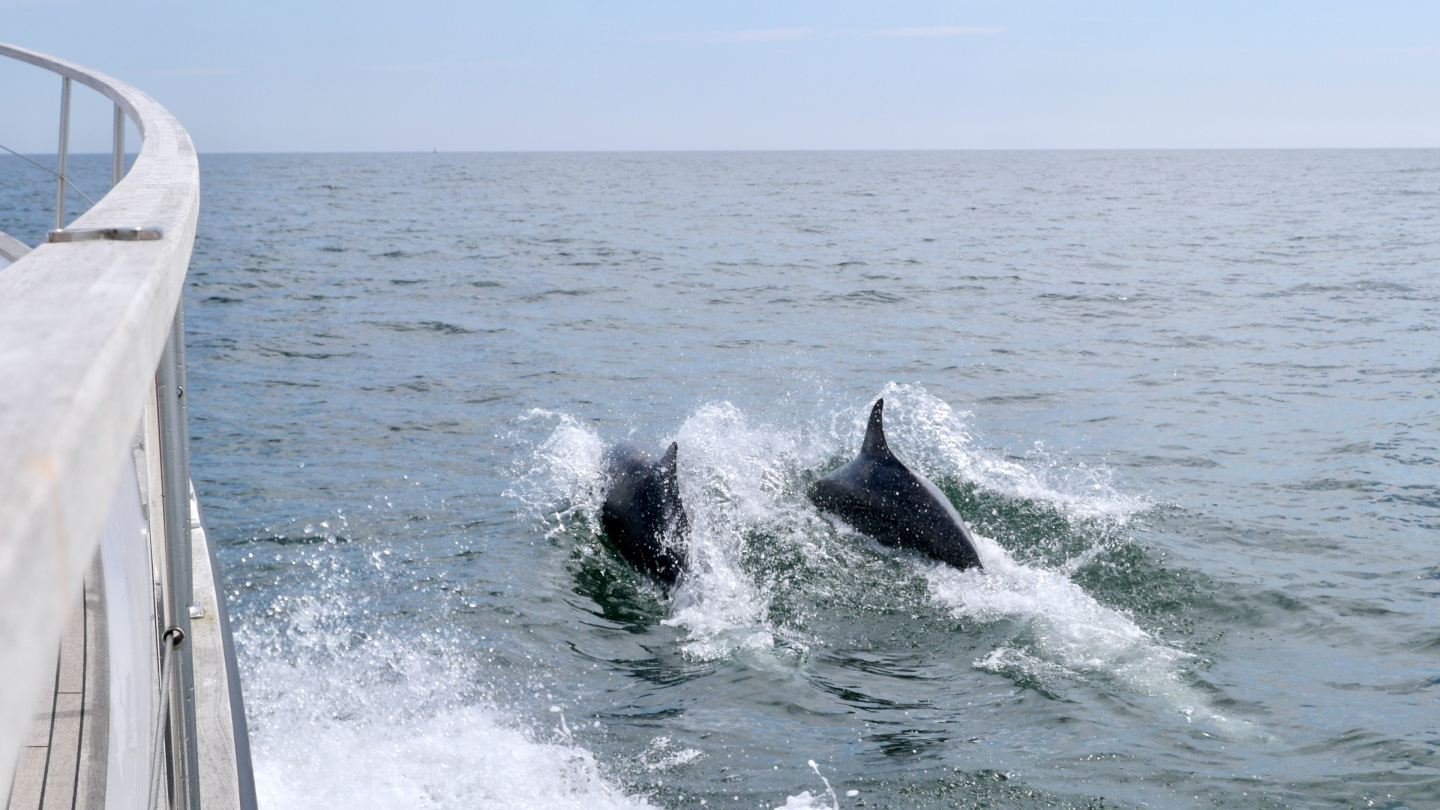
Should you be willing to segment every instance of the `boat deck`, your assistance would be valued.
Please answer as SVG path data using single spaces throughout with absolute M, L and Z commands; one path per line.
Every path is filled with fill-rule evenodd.
M 106 798 L 109 762 L 111 693 L 106 598 L 99 554 L 85 576 L 82 601 L 70 615 L 49 679 L 53 684 L 36 707 L 15 771 L 6 810 L 104 810 Z M 191 533 L 195 599 L 203 609 L 191 623 L 196 689 L 198 753 L 201 772 L 200 810 L 244 810 L 255 807 L 253 779 L 238 685 L 229 677 L 236 666 L 233 650 L 226 650 L 223 610 L 208 537 L 192 489 Z M 148 771 L 149 762 L 142 764 L 141 780 Z
M 71 808 L 99 809 L 104 807 L 108 746 L 108 667 L 105 600 L 98 556 L 85 579 L 81 602 L 71 613 L 51 675 L 55 688 L 47 691 L 37 709 L 19 758 L 7 805 L 10 810 L 67 810 Z

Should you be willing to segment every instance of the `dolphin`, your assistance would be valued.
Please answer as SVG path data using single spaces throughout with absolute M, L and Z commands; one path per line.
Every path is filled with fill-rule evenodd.
M 823 511 L 832 512 L 856 529 L 870 536 L 883 545 L 919 551 L 959 569 L 983 568 L 970 531 L 946 496 L 930 480 L 906 467 L 888 448 L 883 429 L 883 398 L 873 405 L 860 453 L 856 458 L 818 481 L 809 492 L 809 499 Z
M 601 512 L 601 522 L 610 543 L 631 566 L 655 579 L 667 590 L 675 585 L 686 566 L 689 525 L 679 494 L 677 475 L 678 444 L 673 442 L 659 460 L 638 446 L 626 443 L 618 444 L 605 455 L 605 468 L 609 486 Z

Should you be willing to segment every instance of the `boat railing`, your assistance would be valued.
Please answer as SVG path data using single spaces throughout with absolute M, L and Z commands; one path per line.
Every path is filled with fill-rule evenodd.
M 144 665 L 157 684 L 167 655 L 173 655 L 173 688 L 156 699 L 170 715 L 164 739 L 150 738 L 151 746 L 164 746 L 168 786 L 162 801 L 178 809 L 201 810 L 202 729 L 197 729 L 193 620 L 206 614 L 192 581 L 192 530 L 203 531 L 191 500 L 186 419 L 183 286 L 194 243 L 199 206 L 199 168 L 194 146 L 184 128 L 155 100 L 127 83 L 60 59 L 0 42 L 0 54 L 61 76 L 61 93 L 55 224 L 45 242 L 32 248 L 0 233 L 0 268 L 0 502 L 0 674 L 0 795 L 10 795 L 12 772 L 71 612 L 99 547 L 119 487 L 140 468 L 138 504 L 145 505 L 150 542 L 139 547 L 153 576 L 156 660 Z M 77 82 L 114 102 L 113 187 L 69 224 L 65 212 L 71 92 Z M 254 790 L 222 589 L 213 594 L 227 653 L 233 754 L 241 760 L 239 807 L 254 807 Z M 141 144 L 128 172 L 124 165 L 126 120 L 140 132 Z M 142 445 L 154 474 L 150 481 L 134 455 Z M 209 576 L 214 564 L 206 559 L 201 567 Z

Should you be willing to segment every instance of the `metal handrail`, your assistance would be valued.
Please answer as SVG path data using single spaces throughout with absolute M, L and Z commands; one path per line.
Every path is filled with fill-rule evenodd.
M 27 253 L 0 274 L 0 378 L 8 382 L 0 391 L 0 669 L 8 680 L 0 695 L 0 793 L 6 793 L 34 700 L 41 688 L 45 661 L 59 643 L 62 622 L 78 594 L 83 573 L 96 552 L 107 507 L 118 481 L 117 461 L 125 456 L 148 399 L 155 396 L 162 417 L 160 445 L 165 493 L 164 524 L 168 557 L 163 624 L 190 637 L 190 509 L 183 393 L 183 283 L 193 246 L 199 199 L 198 161 L 188 134 L 158 103 L 131 85 L 63 60 L 0 42 L 0 55 L 43 68 L 63 77 L 55 228 L 49 242 Z M 114 187 L 67 229 L 64 216 L 70 92 L 73 81 L 89 87 L 115 102 Z M 170 726 L 175 807 L 200 810 L 193 674 L 188 640 L 177 653 Z M 124 122 L 128 117 L 143 139 L 130 173 L 123 173 Z
M 114 184 L 118 185 L 123 175 L 124 135 L 124 122 L 127 117 L 135 123 L 141 134 L 142 142 L 146 135 L 137 108 L 126 91 L 135 89 L 107 76 L 72 63 L 30 50 L 0 43 L 0 55 L 33 65 L 60 75 L 62 80 L 58 159 L 57 184 L 56 229 L 64 229 L 65 200 L 64 196 L 67 183 L 66 171 L 68 152 L 71 86 L 74 80 L 97 91 L 116 104 L 112 147 Z

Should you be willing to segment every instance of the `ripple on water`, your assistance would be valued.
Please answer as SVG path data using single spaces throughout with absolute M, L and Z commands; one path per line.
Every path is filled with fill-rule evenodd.
M 687 154 L 683 155 L 209 155 L 202 162 L 206 195 L 188 287 L 193 472 L 234 591 L 265 805 L 365 802 L 446 807 L 628 803 L 773 807 L 796 801 L 854 806 L 1434 806 L 1440 765 L 1428 706 L 1437 648 L 1431 551 L 1437 521 L 1434 329 L 1436 217 L 1423 192 L 1440 152 Z M 983 582 L 880 547 L 817 515 L 803 495 L 813 479 L 854 455 L 870 399 L 886 396 L 897 452 L 941 486 L 985 541 L 994 569 Z M 668 601 L 612 556 L 595 524 L 603 447 L 624 440 L 680 439 L 682 476 L 708 566 Z M 38 244 L 54 189 L 0 158 L 0 229 Z M 305 595 L 333 602 L 325 634 L 275 623 Z M 340 510 L 350 519 L 332 543 L 306 540 L 304 527 Z M 108 158 L 75 155 L 76 182 L 107 183 Z

